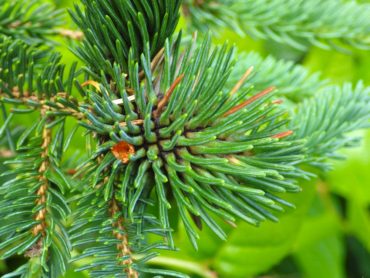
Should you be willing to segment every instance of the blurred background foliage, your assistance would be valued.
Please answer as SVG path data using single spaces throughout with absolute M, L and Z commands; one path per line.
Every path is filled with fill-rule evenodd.
M 177 232 L 177 241 L 180 252 L 165 254 L 153 260 L 153 264 L 182 271 L 194 277 L 214 278 L 219 277 L 302 277 L 314 278 L 370 277 L 370 132 L 366 133 L 362 146 L 345 152 L 350 158 L 345 161 L 335 162 L 335 170 L 311 182 L 302 184 L 303 192 L 289 197 L 289 201 L 296 205 L 297 209 L 289 211 L 280 217 L 279 223 L 266 222 L 257 228 L 241 222 L 235 230 L 225 226 L 229 233 L 229 240 L 222 242 L 206 229 L 202 231 L 199 250 L 195 251 L 186 237 L 184 228 L 180 226 Z M 320 49 L 313 47 L 304 53 L 270 41 L 255 41 L 247 37 L 242 37 L 230 30 L 222 30 L 217 39 L 221 43 L 227 40 L 237 45 L 239 50 L 259 52 L 263 57 L 270 55 L 280 59 L 291 60 L 304 66 L 313 72 L 320 71 L 323 78 L 327 78 L 337 85 L 347 81 L 352 82 L 363 80 L 366 85 L 370 85 L 370 51 L 353 50 L 350 54 Z M 59 50 L 63 53 L 64 62 L 68 64 L 73 62 L 75 58 L 68 48 L 67 41 L 60 40 Z M 73 0 L 49 0 L 61 8 L 73 8 Z M 8 268 L 12 268 L 16 261 L 0 262 L 0 274 Z M 78 148 L 86 142 L 82 137 L 74 142 L 75 150 L 74 157 L 79 157 Z M 75 273 L 72 269 L 65 277 L 69 278 L 88 277 L 83 273 Z M 19 123 L 26 121 L 32 122 L 32 118 L 19 119 Z M 182 19 L 180 27 L 185 27 L 186 22 Z M 365 0 L 357 2 L 370 2 Z

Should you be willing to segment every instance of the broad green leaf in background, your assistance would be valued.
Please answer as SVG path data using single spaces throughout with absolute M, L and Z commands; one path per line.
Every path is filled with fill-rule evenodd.
M 370 132 L 368 132 L 366 139 L 362 147 L 351 151 L 350 158 L 346 163 L 337 163 L 336 170 L 329 174 L 328 181 L 332 191 L 346 199 L 348 203 L 347 206 L 346 216 L 348 220 L 347 224 L 347 232 L 356 235 L 366 248 L 370 251 L 370 214 L 368 208 L 370 204 L 370 188 L 369 184 L 370 178 L 370 173 L 369 169 L 370 161 Z
M 298 194 L 293 194 L 287 197 L 298 208 L 286 212 L 280 219 L 279 223 L 268 222 L 264 223 L 259 227 L 254 227 L 244 223 L 241 223 L 238 228 L 231 232 L 227 241 L 220 247 L 214 260 L 213 266 L 222 277 L 246 277 L 256 275 L 267 270 L 277 263 L 290 252 L 298 234 L 306 213 L 314 194 L 314 185 L 310 182 L 305 182 L 301 185 L 304 190 Z
M 349 227 L 349 231 L 357 237 L 362 243 L 365 247 L 370 253 L 370 214 L 368 208 L 367 210 L 368 204 L 367 206 L 361 205 L 353 200 L 349 205 L 348 214 L 349 221 L 348 225 Z
M 317 241 L 316 241 L 311 245 L 299 251 L 295 256 L 296 259 L 301 269 L 303 276 L 307 278 L 328 277 L 338 278 L 345 277 L 344 266 L 344 248 L 342 239 L 340 236 L 328 235 L 328 236 Z
M 294 249 L 293 255 L 303 276 L 307 278 L 328 277 L 333 277 L 338 278 L 345 277 L 344 262 L 344 248 L 343 235 L 339 216 L 333 205 L 332 199 L 330 197 L 326 184 L 319 182 L 319 194 L 317 194 L 305 219 Z

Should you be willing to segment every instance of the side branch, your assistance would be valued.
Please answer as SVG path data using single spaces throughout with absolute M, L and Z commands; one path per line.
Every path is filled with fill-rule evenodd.
M 16 104 L 35 107 L 35 104 L 37 107 L 41 107 L 41 110 L 47 108 L 48 111 L 53 112 L 57 111 L 59 112 L 63 112 L 77 119 L 77 120 L 81 120 L 85 119 L 84 114 L 76 110 L 66 106 L 56 101 L 60 97 L 67 99 L 68 95 L 64 92 L 60 92 L 55 95 L 48 100 L 38 98 L 37 96 L 33 94 L 26 91 L 21 94 L 17 88 L 13 88 L 11 95 L 4 93 L 0 91 L 0 101 L 6 102 L 7 99 L 18 100 L 20 102 Z M 59 108 L 52 106 L 47 103 L 51 102 Z
M 122 216 L 119 216 L 112 224 L 114 229 L 113 234 L 117 240 L 121 242 L 116 246 L 120 253 L 119 257 L 123 258 L 127 258 L 122 261 L 121 264 L 126 267 L 124 268 L 128 278 L 137 278 L 139 277 L 138 273 L 132 266 L 134 262 L 132 257 L 132 253 L 129 245 L 129 241 L 127 233 L 127 230 L 124 225 L 124 220 Z M 110 209 L 111 217 L 114 219 L 117 214 L 120 214 L 120 209 L 117 201 L 113 198 Z
M 47 200 L 47 191 L 49 187 L 49 182 L 45 175 L 46 171 L 50 167 L 49 152 L 49 147 L 51 143 L 52 135 L 51 130 L 44 125 L 42 133 L 42 151 L 41 155 L 42 161 L 38 170 L 39 174 L 39 180 L 41 184 L 36 193 L 37 197 L 36 202 L 36 206 L 42 208 L 36 212 L 35 220 L 40 222 L 32 228 L 31 232 L 35 237 L 41 234 L 40 240 L 36 243 L 34 248 L 31 248 L 32 252 L 27 252 L 26 255 L 31 257 L 40 255 L 43 244 L 43 239 L 46 235 L 47 221 L 46 222 L 47 210 L 46 206 Z M 41 117 L 46 117 L 48 107 L 43 106 L 41 110 Z M 33 250 L 37 249 L 37 251 Z

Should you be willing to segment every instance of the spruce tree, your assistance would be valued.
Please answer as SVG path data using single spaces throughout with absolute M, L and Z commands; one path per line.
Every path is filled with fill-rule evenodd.
M 330 159 L 339 158 L 338 150 L 359 143 L 350 132 L 369 127 L 370 109 L 370 89 L 362 84 L 336 86 L 300 66 L 271 57 L 263 58 L 256 53 L 243 53 L 227 43 L 220 45 L 213 43 L 220 27 L 230 27 L 242 34 L 261 39 L 271 39 L 298 49 L 306 49 L 311 44 L 326 48 L 370 48 L 368 5 L 349 2 L 311 0 L 307 1 L 151 0 L 84 0 L 77 2 L 70 15 L 80 31 L 63 30 L 64 14 L 48 4 L 40 6 L 38 1 L 18 1 L 0 0 L 0 103 L 2 114 L 0 133 L 2 163 L 9 169 L 1 174 L 0 197 L 0 260 L 20 255 L 25 262 L 5 277 L 60 277 L 77 262 L 77 271 L 88 270 L 91 277 L 153 277 L 157 275 L 183 277 L 188 275 L 163 268 L 153 268 L 151 262 L 158 254 L 158 250 L 176 251 L 177 242 L 174 236 L 180 220 L 194 248 L 198 246 L 198 230 L 207 225 L 220 239 L 227 239 L 224 222 L 234 228 L 239 220 L 256 226 L 265 221 L 278 221 L 277 213 L 292 205 L 283 196 L 301 192 L 300 183 L 330 169 Z M 69 40 L 77 61 L 66 66 L 55 42 L 60 35 Z M 70 146 L 79 135 L 87 140 L 76 154 L 69 153 Z M 33 124 L 24 126 L 16 125 L 16 118 L 32 117 Z M 188 24 L 184 31 L 179 31 L 180 12 Z

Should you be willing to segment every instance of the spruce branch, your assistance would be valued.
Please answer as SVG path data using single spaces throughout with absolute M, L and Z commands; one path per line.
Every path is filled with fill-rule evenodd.
M 360 84 L 356 87 L 327 87 L 326 81 L 298 66 L 269 57 L 264 59 L 256 54 L 238 54 L 227 45 L 213 46 L 209 35 L 198 44 L 196 36 L 188 43 L 174 33 L 179 17 L 181 1 L 157 0 L 113 0 L 83 1 L 71 15 L 83 33 L 59 29 L 31 2 L 27 13 L 13 2 L 0 10 L 0 19 L 7 13 L 14 14 L 9 20 L 22 16 L 25 21 L 14 25 L 12 32 L 0 36 L 0 100 L 4 121 L 0 126 L 0 137 L 6 135 L 15 148 L 6 164 L 11 167 L 2 176 L 10 178 L 0 188 L 0 216 L 4 223 L 0 230 L 0 258 L 5 259 L 17 254 L 27 256 L 28 262 L 6 277 L 34 274 L 55 278 L 65 273 L 73 246 L 74 256 L 71 261 L 79 261 L 79 271 L 87 270 L 91 277 L 122 277 L 135 278 L 143 275 L 188 276 L 163 269 L 153 269 L 148 266 L 163 263 L 156 258 L 159 250 L 175 250 L 174 224 L 170 222 L 170 212 L 178 215 L 193 245 L 197 249 L 198 231 L 206 224 L 220 239 L 226 239 L 226 234 L 218 221 L 224 221 L 234 227 L 239 220 L 255 225 L 267 220 L 278 221 L 276 214 L 293 205 L 283 199 L 285 193 L 296 193 L 301 191 L 297 180 L 313 176 L 300 168 L 305 162 L 326 170 L 326 157 L 337 158 L 336 150 L 358 142 L 347 133 L 369 126 L 369 90 Z M 348 27 L 356 30 L 350 37 L 327 13 L 334 0 L 312 6 L 317 0 L 285 2 L 291 10 L 275 14 L 280 8 L 268 9 L 264 6 L 281 4 L 281 0 L 263 1 L 258 4 L 252 1 L 221 1 L 196 0 L 184 2 L 186 16 L 223 26 L 243 26 L 244 30 L 300 47 L 301 39 L 316 42 L 343 40 L 367 46 L 366 26 L 346 22 Z M 59 55 L 39 43 L 55 32 L 67 37 L 83 40 L 75 52 L 85 65 L 85 76 L 81 83 L 77 78 L 81 72 L 74 63 L 68 72 Z M 66 137 L 66 119 L 71 115 L 85 128 L 88 150 L 83 156 L 87 159 L 76 169 L 72 169 L 61 160 L 75 133 L 76 128 Z M 39 121 L 24 130 L 15 144 L 11 130 L 16 114 L 40 113 Z M 358 18 L 366 23 L 358 4 L 340 2 L 338 12 L 355 11 Z M 282 105 L 282 96 L 292 100 L 293 112 Z M 226 4 L 243 11 L 239 17 L 234 9 L 229 13 L 223 12 Z M 71 95 L 74 88 L 81 94 L 83 100 L 78 100 Z M 32 22 L 34 32 L 28 31 L 27 22 Z M 50 33 L 41 31 L 47 26 L 54 29 Z M 254 15 L 254 26 L 248 19 L 248 14 Z M 300 12 L 302 7 L 308 8 L 308 15 Z M 271 27 L 265 16 L 277 24 Z M 72 227 L 65 227 L 68 216 Z M 310 20 L 317 20 L 315 27 Z M 331 30 L 329 35 L 324 27 Z
M 0 234 L 2 239 L 0 256 L 4 259 L 16 254 L 23 255 L 29 259 L 26 264 L 20 267 L 10 275 L 22 275 L 34 273 L 56 277 L 61 275 L 65 272 L 71 250 L 71 246 L 63 223 L 70 211 L 63 195 L 70 186 L 69 180 L 60 168 L 60 163 L 64 146 L 64 131 L 66 114 L 70 113 L 74 103 L 69 101 L 68 92 L 70 92 L 75 71 L 75 64 L 66 79 L 64 75 L 64 66 L 59 63 L 61 57 L 56 54 L 49 59 L 44 58 L 43 51 L 35 51 L 27 44 L 19 40 L 14 40 L 1 36 L 0 41 L 0 49 L 6 54 L 1 56 L 0 89 L 0 102 L 13 106 L 2 128 L 9 128 L 13 115 L 29 113 L 39 111 L 40 119 L 31 127 L 27 127 L 18 139 L 15 157 L 5 162 L 11 166 L 9 171 L 2 174 L 11 177 L 0 189 L 0 197 L 1 217 L 5 222 Z
M 301 174 L 295 167 L 304 158 L 299 153 L 302 142 L 288 140 L 292 132 L 284 129 L 287 122 L 283 112 L 271 100 L 273 87 L 254 95 L 249 87 L 238 92 L 225 90 L 225 84 L 232 71 L 232 52 L 225 47 L 211 49 L 209 40 L 204 41 L 198 48 L 194 42 L 180 53 L 177 39 L 172 42 L 166 41 L 163 64 L 154 71 L 150 70 L 150 57 L 142 55 L 141 62 L 145 71 L 145 79 L 139 78 L 139 69 L 131 70 L 126 82 L 126 75 L 122 74 L 117 65 L 113 88 L 107 80 L 101 83 L 99 89 L 85 92 L 90 102 L 82 108 L 89 122 L 85 127 L 97 134 L 99 145 L 95 157 L 104 155 L 102 166 L 122 169 L 123 186 L 120 193 L 128 209 L 127 214 L 132 217 L 144 196 L 153 191 L 156 192 L 162 230 L 170 230 L 168 219 L 168 210 L 170 206 L 169 194 L 173 195 L 182 220 L 186 226 L 189 237 L 195 247 L 197 235 L 192 223 L 203 221 L 223 239 L 226 235 L 206 210 L 210 210 L 226 221 L 233 222 L 239 217 L 252 224 L 256 225 L 267 218 L 277 220 L 269 210 L 283 210 L 278 204 L 287 205 L 285 202 L 274 196 L 274 192 L 295 192 L 300 190 L 294 179 Z M 129 94 L 125 87 L 133 88 L 136 106 L 128 100 Z M 117 97 L 122 97 L 123 105 L 119 106 L 113 102 Z M 170 245 L 173 246 L 171 232 L 166 232 Z M 103 169 L 99 167 L 95 173 L 95 177 L 100 177 Z M 112 192 L 112 185 L 107 183 L 105 191 Z M 155 184 L 147 183 L 150 176 L 154 176 Z M 276 150 L 283 145 L 287 147 L 284 152 Z M 134 63 L 136 57 L 132 57 L 128 63 Z M 182 61 L 173 60 L 169 53 Z M 234 88 L 242 87 L 239 81 Z M 143 126 L 137 124 L 140 119 Z M 133 148 L 134 152 L 126 153 Z M 122 125 L 122 120 L 128 124 Z M 275 152 L 277 157 L 273 158 Z
M 332 82 L 331 80 L 322 78 L 320 72 L 311 72 L 304 67 L 291 61 L 279 60 L 271 56 L 264 57 L 258 53 L 253 51 L 247 52 L 237 51 L 238 63 L 234 65 L 233 70 L 226 83 L 227 90 L 236 91 L 242 88 L 253 86 L 257 91 L 261 91 L 268 87 L 274 86 L 279 89 L 274 93 L 284 100 L 287 99 L 291 102 L 298 103 L 305 99 L 320 93 L 328 88 Z
M 36 217 L 35 215 L 35 220 L 40 222 L 32 228 L 32 233 L 35 237 L 40 234 L 44 237 L 46 234 L 45 229 L 47 224 L 46 223 L 46 215 L 47 211 L 46 207 L 47 201 L 47 191 L 49 186 L 49 182 L 45 175 L 46 171 L 49 169 L 50 163 L 48 159 L 49 151 L 49 147 L 52 141 L 51 137 L 52 137 L 51 131 L 47 126 L 43 126 L 42 135 L 41 150 L 42 148 L 41 156 L 42 162 L 38 170 L 40 175 L 39 179 L 40 183 L 40 186 L 36 194 L 37 196 L 36 205 L 44 208 L 38 211 Z M 41 107 L 41 117 L 46 118 L 46 122 L 50 122 L 50 118 L 46 117 L 47 107 Z M 42 239 L 37 244 L 41 250 L 42 246 Z
M 33 127 L 26 130 L 17 143 L 17 154 L 13 159 L 6 162 L 6 164 L 17 165 L 17 167 L 11 167 L 9 171 L 1 174 L 5 176 L 15 176 L 0 187 L 0 197 L 1 217 L 4 221 L 0 234 L 2 238 L 0 254 L 3 260 L 16 254 L 23 255 L 29 259 L 27 263 L 16 270 L 13 274 L 23 275 L 34 272 L 47 274 L 56 277 L 64 273 L 70 253 L 71 246 L 63 224 L 64 218 L 71 212 L 62 195 L 69 186 L 67 179 L 59 168 L 60 156 L 55 152 L 63 142 L 59 142 L 60 134 L 63 130 L 64 125 L 62 121 L 56 132 L 55 138 L 52 138 L 51 124 L 54 118 L 47 115 L 47 107 L 41 107 L 41 119 Z
M 0 0 L 0 34 L 8 36 L 14 39 L 20 39 L 30 44 L 37 44 L 51 41 L 47 38 L 51 35 L 58 35 L 57 27 L 62 25 L 62 12 L 57 10 L 49 4 L 40 4 L 36 1 L 19 0 L 15 1 Z
M 369 49 L 370 39 L 368 32 L 370 21 L 368 16 L 370 7 L 368 3 L 360 4 L 354 1 L 346 1 L 330 0 L 326 1 L 314 0 L 301 1 L 289 0 L 265 0 L 261 1 L 245 0 L 232 1 L 228 0 L 207 0 L 200 4 L 194 4 L 189 0 L 186 5 L 191 24 L 202 29 L 227 26 L 235 30 L 241 30 L 246 34 L 259 39 L 269 39 L 302 50 L 306 50 L 308 45 L 312 44 L 325 49 L 346 47 L 350 47 Z
M 115 158 L 111 153 L 102 159 L 99 154 L 95 153 L 96 159 L 90 160 L 79 169 L 79 173 L 83 173 L 80 185 L 85 188 L 83 193 L 74 199 L 78 199 L 77 208 L 74 214 L 74 222 L 70 232 L 74 249 L 82 252 L 73 258 L 73 261 L 81 261 L 86 258 L 92 259 L 81 266 L 77 271 L 88 270 L 92 278 L 111 275 L 123 277 L 138 277 L 139 273 L 144 273 L 152 270 L 146 268 L 145 263 L 156 255 L 154 249 L 169 249 L 166 245 L 161 242 L 148 243 L 149 234 L 164 236 L 163 231 L 157 228 L 159 224 L 155 217 L 146 213 L 138 213 L 133 216 L 128 216 L 124 206 L 125 202 L 120 192 L 124 182 L 120 174 L 122 170 L 119 166 L 121 162 L 114 162 Z M 138 211 L 142 211 L 146 204 L 143 200 Z M 97 210 L 88 209 L 98 204 Z M 156 274 L 161 275 L 161 270 L 157 270 Z
M 189 0 L 183 0 L 183 13 L 185 17 L 189 22 L 190 30 L 197 30 L 204 33 L 208 32 L 210 30 L 216 30 L 216 28 L 229 28 L 233 30 L 242 35 L 244 34 L 244 29 L 243 31 L 238 20 L 239 18 L 238 12 L 234 9 L 230 9 L 235 1 L 231 0 L 203 0 L 199 1 Z
M 63 114 L 75 117 L 76 119 L 80 120 L 84 117 L 79 111 L 79 104 L 77 100 L 71 96 L 73 86 L 76 82 L 77 75 L 76 68 L 77 64 L 75 62 L 71 67 L 69 73 L 65 75 L 65 65 L 60 63 L 61 57 L 58 53 L 54 53 L 48 58 L 44 57 L 48 49 L 43 49 L 35 50 L 27 44 L 19 40 L 13 41 L 11 38 L 2 36 L 0 39 L 0 51 L 5 54 L 0 56 L 0 102 L 13 106 L 12 113 L 29 113 L 37 110 L 41 110 L 47 106 L 49 107 L 48 114 L 56 113 L 60 115 Z
M 306 138 L 307 141 L 305 146 L 308 157 L 307 162 L 324 170 L 330 169 L 326 158 L 337 159 L 344 158 L 336 152 L 343 148 L 356 146 L 360 142 L 361 138 L 352 133 L 355 131 L 370 127 L 370 88 L 364 86 L 360 81 L 355 87 L 350 84 L 346 84 L 342 86 L 331 86 L 315 97 L 306 100 L 296 108 L 295 114 L 291 123 L 291 128 L 295 131 L 294 138 Z
M 65 74 L 65 66 L 61 62 L 61 56 L 59 53 L 51 52 L 49 48 L 40 47 L 37 50 L 20 40 L 15 40 L 6 36 L 0 36 L 0 50 L 2 54 L 0 57 L 0 92 L 7 95 L 11 98 L 13 95 L 21 97 L 25 95 L 48 99 L 60 92 L 64 92 L 70 95 L 76 79 L 76 63 L 73 64 L 68 74 Z
M 125 271 L 128 278 L 138 278 L 138 272 L 132 268 L 133 263 L 132 252 L 129 246 L 129 241 L 126 229 L 124 224 L 124 220 L 122 217 L 118 217 L 115 222 L 112 223 L 113 228 L 117 229 L 113 233 L 117 240 L 121 241 L 117 245 L 117 249 L 121 251 L 120 258 L 127 258 L 120 263 L 126 267 Z M 111 202 L 111 206 L 110 210 L 112 219 L 115 219 L 115 216 L 120 213 L 121 210 L 116 200 L 114 198 Z
M 157 1 L 128 1 L 118 0 L 110 1 L 106 0 L 100 1 L 92 1 L 82 0 L 83 6 L 83 10 L 76 5 L 75 12 L 71 13 L 74 20 L 84 34 L 85 38 L 81 46 L 75 50 L 75 54 L 86 63 L 90 72 L 95 78 L 100 76 L 102 70 L 108 75 L 113 75 L 112 66 L 114 62 L 120 66 L 123 72 L 128 73 L 131 65 L 127 64 L 130 53 L 135 57 L 135 61 L 139 61 L 141 53 L 148 51 L 152 59 L 163 47 L 165 39 L 171 36 L 176 27 L 179 17 L 180 0 L 170 1 L 165 0 Z M 150 49 L 144 49 L 149 45 Z
M 330 85 L 330 80 L 320 78 L 320 73 L 316 72 L 312 73 L 301 65 L 297 65 L 290 61 L 277 60 L 275 57 L 269 56 L 265 58 L 255 52 L 238 52 L 238 63 L 235 67 L 227 83 L 228 88 L 232 88 L 238 81 L 240 77 L 245 73 L 245 69 L 253 67 L 253 70 L 246 81 L 242 86 L 254 86 L 256 90 L 262 90 L 267 87 L 272 86 L 276 86 L 278 89 L 277 93 L 278 95 L 296 103 L 301 101 L 306 98 L 318 95 Z

